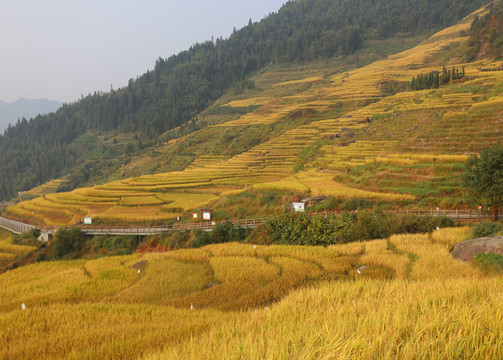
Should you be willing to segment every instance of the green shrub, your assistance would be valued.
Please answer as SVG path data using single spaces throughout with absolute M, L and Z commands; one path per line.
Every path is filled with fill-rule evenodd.
M 472 232 L 474 237 L 476 238 L 481 237 L 486 237 L 491 236 L 502 230 L 503 230 L 503 226 L 501 224 L 493 222 L 487 222 L 489 223 L 485 223 L 477 224 L 474 228 Z
M 448 227 L 452 227 L 455 225 L 454 221 L 450 218 L 446 216 L 441 216 L 437 218 L 436 217 L 436 222 L 437 226 L 441 228 Z
M 319 212 L 331 210 L 335 210 L 339 208 L 340 208 L 341 201 L 335 197 L 331 196 L 329 196 L 323 201 L 317 204 L 312 205 L 309 209 L 309 211 L 315 212 Z
M 268 221 L 264 226 L 273 243 L 278 244 L 320 245 L 326 246 L 333 243 L 337 233 L 336 224 L 333 216 L 326 218 L 320 215 L 308 215 L 296 213 L 288 213 L 278 219 Z M 345 225 L 341 222 L 340 227 L 344 228 Z
M 412 215 L 398 215 L 373 212 L 366 210 L 356 213 L 343 212 L 336 217 L 332 215 L 326 218 L 321 215 L 310 215 L 295 213 L 290 213 L 279 218 L 267 222 L 264 226 L 266 233 L 273 243 L 278 244 L 321 245 L 327 246 L 331 244 L 342 243 L 364 240 L 386 238 L 392 234 L 407 233 L 420 233 L 431 232 L 436 226 L 433 217 L 420 217 Z
M 200 232 L 187 243 L 190 248 L 195 248 L 204 246 L 213 243 L 239 242 L 244 240 L 248 236 L 251 231 L 250 229 L 239 227 L 234 227 L 231 222 L 226 222 L 222 223 L 218 223 L 211 232 Z
M 71 259 L 78 258 L 81 254 L 81 250 L 82 246 L 86 239 L 85 234 L 78 228 L 75 227 L 70 229 L 64 228 L 60 228 L 55 234 L 53 239 L 51 243 L 52 253 L 54 259 Z
M 163 240 L 163 245 L 169 250 L 174 250 L 178 249 L 183 248 L 188 241 L 189 241 L 190 235 L 190 231 L 175 231 L 167 233 Z
M 197 248 L 202 247 L 211 243 L 211 238 L 208 232 L 201 232 L 199 235 L 193 238 L 189 241 L 188 246 L 190 248 Z
M 231 222 L 226 222 L 224 223 L 218 223 L 211 232 L 210 234 L 211 242 L 214 243 L 223 243 L 231 241 L 234 237 L 234 228 Z
M 352 199 L 346 200 L 341 204 L 341 209 L 347 211 L 355 211 L 361 209 L 369 208 L 372 207 L 372 202 L 363 199 L 353 198 Z
M 12 243 L 18 245 L 20 245 L 39 246 L 41 243 L 38 239 L 41 233 L 39 229 L 34 229 L 30 230 L 30 231 L 19 234 L 13 236 Z
M 433 217 L 417 216 L 409 214 L 397 216 L 397 230 L 393 233 L 425 233 L 433 231 L 436 227 L 435 221 Z
M 503 255 L 499 254 L 489 253 L 479 253 L 475 255 L 474 260 L 476 265 L 480 266 L 483 270 L 491 272 L 503 272 Z
M 107 249 L 110 255 L 111 254 L 124 255 L 133 253 L 136 249 L 138 245 L 138 236 L 131 235 L 127 236 L 110 236 L 106 238 L 103 242 L 102 247 Z

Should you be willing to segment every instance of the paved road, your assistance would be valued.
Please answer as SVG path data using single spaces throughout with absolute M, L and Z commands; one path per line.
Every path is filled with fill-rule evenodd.
M 0 216 L 0 227 L 4 228 L 14 233 L 18 234 L 32 230 L 32 229 L 36 228 L 35 226 L 20 222 L 7 219 Z

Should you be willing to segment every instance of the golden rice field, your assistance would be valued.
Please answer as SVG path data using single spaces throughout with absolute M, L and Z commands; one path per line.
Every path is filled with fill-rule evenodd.
M 274 86 L 283 86 L 295 84 L 299 84 L 310 83 L 314 82 L 323 81 L 323 78 L 322 78 L 318 76 L 312 76 L 314 77 L 310 77 L 297 80 L 292 80 L 275 84 Z
M 49 226 L 74 224 L 85 216 L 92 216 L 104 222 L 149 222 L 168 221 L 226 196 L 228 191 L 241 191 L 247 187 L 334 196 L 342 198 L 360 198 L 381 201 L 403 201 L 420 200 L 419 192 L 402 186 L 405 182 L 415 183 L 419 177 L 408 167 L 431 164 L 454 164 L 451 168 L 444 166 L 442 178 L 450 178 L 448 172 L 463 164 L 469 154 L 475 153 L 482 147 L 502 140 L 503 102 L 503 71 L 480 71 L 491 66 L 489 62 L 462 63 L 462 59 L 454 58 L 447 64 L 438 60 L 449 55 L 449 46 L 467 41 L 462 32 L 469 28 L 472 17 L 468 17 L 459 24 L 435 34 L 416 47 L 360 68 L 325 74 L 307 70 L 303 78 L 292 76 L 286 80 L 280 75 L 271 75 L 267 87 L 273 89 L 287 88 L 310 84 L 291 94 L 280 96 L 281 92 L 253 92 L 250 98 L 220 100 L 227 106 L 243 107 L 257 104 L 261 107 L 237 119 L 215 125 L 232 131 L 237 128 L 244 129 L 252 125 L 285 126 L 283 133 L 232 157 L 200 152 L 194 162 L 184 170 L 130 178 L 67 193 L 52 194 L 8 208 L 5 215 Z M 440 70 L 443 65 L 465 67 L 467 79 L 438 89 L 409 92 L 406 87 L 396 93 L 385 88 L 391 83 L 404 85 L 414 76 L 429 71 Z M 360 181 L 356 185 L 348 174 L 354 169 L 365 169 L 371 165 L 386 167 L 404 167 L 403 178 L 396 182 Z M 319 141 L 326 143 L 302 165 L 302 172 L 295 173 L 303 151 Z M 317 115 L 302 125 L 292 128 L 287 126 L 292 118 L 305 112 Z M 211 142 L 211 136 L 221 136 L 221 132 L 210 132 L 216 128 L 210 126 L 204 136 L 205 142 Z M 333 116 L 334 107 L 345 105 L 347 110 L 343 116 Z M 430 174 L 418 174 L 421 179 L 432 180 Z M 390 174 L 386 168 L 383 175 L 398 177 L 397 173 Z M 176 141 L 165 146 L 178 146 Z M 454 198 L 447 203 L 459 203 Z M 452 178 L 459 176 L 452 170 Z
M 55 179 L 48 182 L 39 186 L 28 191 L 24 192 L 24 194 L 28 195 L 37 196 L 41 196 L 50 193 L 56 192 L 60 185 L 66 181 L 66 180 L 59 179 Z
M 503 277 L 486 275 L 470 264 L 453 259 L 449 253 L 450 247 L 469 236 L 469 227 L 437 230 L 431 234 L 393 236 L 389 239 L 321 247 L 285 246 L 265 246 L 235 243 L 210 245 L 203 248 L 85 260 L 37 263 L 0 274 L 0 359 L 46 358 L 93 359 L 245 359 L 412 358 L 500 359 L 503 354 Z M 139 267 L 131 267 L 143 260 L 147 261 Z M 361 265 L 369 266 L 357 273 Z
M 237 107 L 245 107 L 255 105 L 262 105 L 262 104 L 271 102 L 272 98 L 266 98 L 263 97 L 259 98 L 252 98 L 241 100 L 234 100 L 227 103 L 226 106 Z
M 35 250 L 35 247 L 28 246 L 22 245 L 18 245 L 12 244 L 10 237 L 11 237 L 11 233 L 8 232 L 2 228 L 0 228 L 0 271 L 13 262 L 21 259 L 25 257 L 31 251 Z
M 200 208 L 218 196 L 213 193 L 168 192 L 115 191 L 109 191 L 98 189 L 78 189 L 70 193 L 49 194 L 20 204 L 9 209 L 10 214 L 29 219 L 36 223 L 43 223 L 49 226 L 57 226 L 75 223 L 82 221 L 84 217 L 92 217 L 94 221 L 138 222 L 167 221 L 181 215 L 187 211 Z
M 320 172 L 308 170 L 296 174 L 276 182 L 263 183 L 254 185 L 256 189 L 280 190 L 297 192 L 308 193 L 312 196 L 317 196 L 324 195 L 347 199 L 352 198 L 356 198 L 372 200 L 382 200 L 386 201 L 403 200 L 414 200 L 414 196 L 405 194 L 399 194 L 388 192 L 380 192 L 363 190 L 352 186 L 334 181 L 332 173 Z

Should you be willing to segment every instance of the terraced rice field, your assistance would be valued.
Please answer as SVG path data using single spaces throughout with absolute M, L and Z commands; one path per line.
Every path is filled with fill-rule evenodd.
M 28 191 L 24 192 L 24 194 L 34 196 L 41 196 L 50 193 L 56 192 L 60 185 L 66 181 L 67 180 L 57 179 L 56 180 L 52 180 Z
M 13 360 L 30 358 L 147 359 L 295 358 L 312 359 L 337 357 L 367 359 L 384 358 L 500 358 L 503 353 L 503 300 L 500 275 L 488 276 L 472 265 L 453 259 L 448 252 L 453 245 L 469 236 L 470 228 L 436 230 L 431 234 L 393 236 L 389 239 L 321 247 L 295 246 L 266 246 L 236 243 L 212 245 L 203 248 L 95 259 L 37 263 L 0 274 L 0 285 L 4 296 L 0 297 L 0 358 Z
M 311 85 L 294 94 L 281 97 L 261 96 L 227 102 L 225 106 L 263 105 L 254 111 L 234 120 L 216 125 L 210 129 L 227 128 L 231 131 L 259 124 L 281 124 L 292 120 L 292 113 L 311 111 L 317 114 L 328 114 L 342 104 L 352 104 L 342 117 L 326 117 L 285 131 L 277 136 L 234 156 L 203 154 L 183 171 L 156 174 L 118 181 L 88 189 L 80 189 L 67 194 L 56 194 L 10 207 L 6 214 L 29 219 L 34 222 L 55 225 L 74 223 L 84 216 L 92 216 L 103 221 L 166 221 L 205 204 L 231 190 L 240 191 L 251 185 L 258 189 L 275 189 L 348 198 L 368 198 L 383 201 L 420 200 L 426 198 L 432 202 L 439 193 L 450 204 L 457 204 L 461 193 L 457 190 L 427 192 L 405 185 L 425 181 L 441 181 L 440 188 L 459 189 L 459 170 L 468 155 L 485 146 L 502 140 L 503 108 L 503 71 L 484 72 L 480 69 L 493 67 L 487 62 L 464 64 L 455 59 L 449 65 L 464 66 L 468 79 L 433 90 L 409 91 L 388 94 L 387 84 L 405 84 L 414 76 L 427 71 L 440 70 L 445 63 L 437 61 L 450 45 L 466 41 L 460 34 L 471 26 L 468 19 L 460 24 L 436 34 L 417 47 L 364 67 L 328 76 L 313 73 L 303 79 L 283 81 L 280 75 L 274 89 Z M 298 174 L 299 154 L 320 140 L 326 143 L 300 167 L 305 170 Z M 372 168 L 377 177 L 364 179 L 352 173 Z M 441 175 L 432 176 L 433 163 L 440 164 Z M 205 188 L 206 197 L 194 196 Z M 206 141 L 212 142 L 209 131 Z M 177 199 L 169 200 L 171 192 Z M 422 166 L 426 169 L 422 172 L 416 168 Z M 214 136 L 222 136 L 216 130 Z
M 333 174 L 311 170 L 307 170 L 296 174 L 277 182 L 262 183 L 253 186 L 258 189 L 278 190 L 308 193 L 312 196 L 332 196 L 344 199 L 349 199 L 354 198 L 372 200 L 390 201 L 403 200 L 412 200 L 416 199 L 413 195 L 363 190 L 343 183 L 338 182 L 333 179 Z

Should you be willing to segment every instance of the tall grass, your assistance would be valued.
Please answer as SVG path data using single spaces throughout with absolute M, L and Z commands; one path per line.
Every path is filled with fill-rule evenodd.
M 160 354 L 146 355 L 144 359 L 209 359 L 228 358 L 321 359 L 344 358 L 375 359 L 421 359 L 444 358 L 469 359 L 478 358 L 499 359 L 503 351 L 502 344 L 503 319 L 500 280 L 490 279 L 482 283 L 466 280 L 447 282 L 437 279 L 426 282 L 360 280 L 355 283 L 327 284 L 316 288 L 294 293 L 269 311 L 262 309 L 250 312 L 245 320 L 237 323 L 229 322 L 211 329 L 208 333 L 195 337 Z

